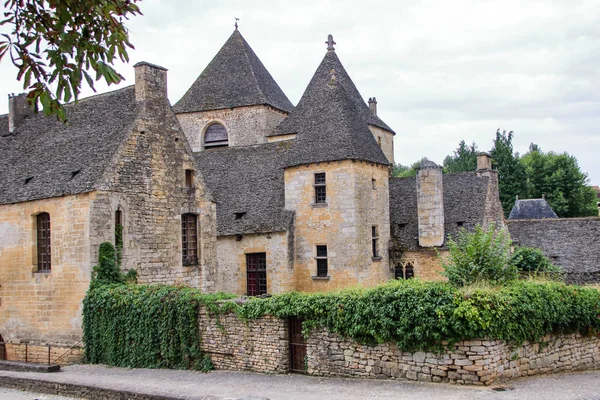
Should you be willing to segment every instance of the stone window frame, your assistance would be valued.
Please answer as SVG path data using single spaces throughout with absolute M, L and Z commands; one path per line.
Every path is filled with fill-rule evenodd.
M 328 246 L 325 244 L 315 244 L 315 259 L 316 267 L 315 271 L 316 273 L 313 277 L 313 279 L 324 279 L 326 280 L 330 278 L 329 273 L 329 261 Z
M 207 150 L 215 148 L 229 147 L 229 131 L 226 126 L 222 121 L 214 120 L 206 124 L 205 128 L 203 130 L 201 140 L 202 138 L 202 149 Z M 206 136 L 210 128 L 215 125 L 220 125 L 225 131 L 227 135 L 227 140 L 210 142 L 207 144 L 206 140 Z
M 198 215 L 194 213 L 185 213 L 181 215 L 181 232 L 182 266 L 195 266 L 199 265 L 199 250 L 198 237 L 199 239 L 198 230 Z M 195 245 L 190 246 L 191 242 Z
M 415 278 L 415 267 L 417 263 L 416 259 L 405 259 L 407 260 L 402 260 L 397 263 L 394 268 L 394 278 L 397 279 L 403 279 L 403 280 Z M 398 273 L 400 271 L 403 273 L 400 277 Z
M 35 240 L 36 250 L 35 252 L 36 256 L 35 260 L 36 268 L 36 272 L 43 273 L 50 273 L 52 269 L 52 244 L 51 221 L 50 213 L 43 211 L 35 214 Z M 45 242 L 40 244 L 40 238 L 41 234 L 46 236 L 41 239 Z
M 379 244 L 380 234 L 378 225 L 372 225 L 371 228 L 371 241 L 372 259 L 376 261 L 381 260 L 382 258 L 379 247 Z
M 194 170 L 190 168 L 186 168 L 184 171 L 185 177 L 184 175 L 185 181 L 185 187 L 189 189 L 191 189 L 195 187 L 194 182 L 195 176 L 195 172 Z
M 315 172 L 313 175 L 314 199 L 314 206 L 327 206 L 327 191 L 326 187 L 327 183 L 327 177 L 326 172 Z

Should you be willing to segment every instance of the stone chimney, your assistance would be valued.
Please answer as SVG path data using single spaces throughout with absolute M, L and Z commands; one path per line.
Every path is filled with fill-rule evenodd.
M 22 121 L 28 116 L 33 115 L 33 111 L 32 107 L 28 104 L 27 99 L 27 93 L 22 93 L 17 95 L 13 94 L 8 96 L 9 106 L 9 116 L 8 120 L 9 128 L 8 130 L 10 134 L 14 133 Z
M 140 101 L 164 98 L 167 99 L 167 69 L 157 65 L 142 61 L 137 63 L 134 65 L 135 73 L 135 90 L 136 100 Z
M 442 246 L 444 242 L 445 231 L 444 224 L 443 189 L 443 181 L 442 168 L 432 161 L 424 160 L 419 167 L 416 180 L 417 186 L 417 201 L 419 246 L 426 247 Z
M 492 159 L 490 154 L 485 152 L 481 152 L 477 154 L 477 171 L 487 170 L 490 171 L 492 170 Z
M 371 98 L 369 98 L 368 102 L 369 108 L 371 112 L 374 116 L 377 116 L 377 102 L 375 97 Z

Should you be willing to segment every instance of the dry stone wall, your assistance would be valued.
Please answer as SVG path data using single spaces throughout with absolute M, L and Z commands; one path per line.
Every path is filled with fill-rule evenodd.
M 578 334 L 545 336 L 540 343 L 525 343 L 517 348 L 500 340 L 475 340 L 458 342 L 441 353 L 421 352 L 403 352 L 394 344 L 387 343 L 374 346 L 362 345 L 321 328 L 312 331 L 306 340 L 306 373 L 315 376 L 350 377 L 385 379 L 405 379 L 426 382 L 441 382 L 470 385 L 489 385 L 514 378 L 534 375 L 594 369 L 600 368 L 600 336 L 582 336 Z M 200 316 L 200 325 L 203 341 L 202 346 L 210 356 L 217 369 L 241 370 L 275 373 L 287 373 L 289 369 L 289 341 L 287 321 L 269 316 L 249 321 L 242 321 L 233 312 L 216 318 L 203 309 Z

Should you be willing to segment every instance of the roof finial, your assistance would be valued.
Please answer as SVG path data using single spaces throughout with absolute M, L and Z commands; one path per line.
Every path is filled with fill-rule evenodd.
M 333 36 L 330 34 L 329 33 L 327 42 L 324 42 L 328 45 L 327 50 L 329 51 L 333 51 L 335 50 L 334 46 L 336 43 L 335 41 L 334 43 Z
M 238 17 L 234 17 L 235 19 L 235 24 L 234 24 L 236 32 L 238 29 L 238 23 L 239 19 Z

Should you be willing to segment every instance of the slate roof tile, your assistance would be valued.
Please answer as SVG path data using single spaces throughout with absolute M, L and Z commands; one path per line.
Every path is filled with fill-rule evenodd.
M 551 207 L 546 201 L 545 199 L 518 199 L 515 203 L 509 216 L 509 220 L 524 219 L 558 218 L 558 217 Z

